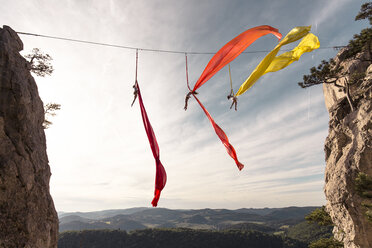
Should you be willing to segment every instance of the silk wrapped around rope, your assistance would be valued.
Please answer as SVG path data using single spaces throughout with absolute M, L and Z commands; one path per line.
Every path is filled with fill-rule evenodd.
M 185 111 L 187 108 L 187 102 L 191 95 L 196 99 L 200 106 L 211 123 L 217 135 L 225 147 L 228 153 L 234 160 L 239 170 L 242 170 L 245 166 L 239 162 L 236 152 L 234 148 L 229 142 L 228 138 L 224 131 L 217 125 L 209 113 L 196 96 L 197 92 L 195 91 L 200 87 L 206 82 L 214 75 L 225 66 L 232 61 L 237 57 L 250 45 L 256 40 L 261 37 L 270 33 L 274 35 L 280 40 L 282 36 L 278 31 L 278 30 L 270 26 L 266 25 L 262 25 L 247 30 L 236 37 L 222 47 L 212 58 L 209 62 L 201 75 L 196 83 L 193 89 L 190 88 L 188 78 L 187 58 L 187 54 L 185 54 L 186 60 L 186 72 L 187 84 L 189 91 L 186 97 L 185 102 Z
M 160 160 L 160 156 L 159 147 L 152 127 L 147 114 L 143 101 L 141 93 L 137 79 L 138 57 L 138 49 L 136 52 L 136 74 L 135 85 L 133 86 L 135 90 L 135 96 L 137 94 L 140 107 L 143 122 L 145 129 L 150 145 L 155 161 L 156 165 L 155 188 L 154 197 L 151 203 L 153 207 L 157 206 L 160 196 L 161 192 L 165 186 L 167 179 L 166 172 Z

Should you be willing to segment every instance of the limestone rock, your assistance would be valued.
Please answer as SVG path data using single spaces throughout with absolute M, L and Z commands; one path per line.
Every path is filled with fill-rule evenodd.
M 342 50 L 335 59 L 335 61 L 341 63 L 349 75 L 355 72 L 367 72 L 363 82 L 352 86 L 351 95 L 354 102 L 354 111 L 352 111 L 343 92 L 339 92 L 337 87 L 330 84 L 324 84 L 323 88 L 324 92 L 326 105 L 328 109 L 330 117 L 329 126 L 329 133 L 325 143 L 326 166 L 325 175 L 325 185 L 324 190 L 327 200 L 327 204 L 326 208 L 330 215 L 335 226 L 334 231 L 335 238 L 344 242 L 345 247 L 350 248 L 363 248 L 372 247 L 372 222 L 368 221 L 366 214 L 367 209 L 364 204 L 372 204 L 371 199 L 364 198 L 357 193 L 355 185 L 355 180 L 358 174 L 362 172 L 372 177 L 372 70 L 370 53 L 366 50 L 352 60 L 342 61 Z M 345 83 L 340 81 L 339 84 Z
M 19 53 L 23 48 L 23 44 L 17 34 L 10 27 L 4 26 L 0 31 L 0 248 L 7 248 L 40 248 L 57 247 L 58 221 L 57 215 L 52 198 L 49 191 L 49 180 L 51 175 L 46 152 L 46 143 L 44 131 L 42 125 L 44 118 L 43 104 L 38 94 L 38 90 L 35 82 L 29 71 L 29 64 Z

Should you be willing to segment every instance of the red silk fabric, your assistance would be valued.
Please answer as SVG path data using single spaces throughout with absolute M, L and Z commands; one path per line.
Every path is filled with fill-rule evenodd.
M 218 136 L 225 147 L 229 155 L 234 159 L 237 166 L 239 170 L 242 170 L 244 167 L 244 165 L 238 161 L 237 155 L 235 150 L 233 146 L 230 144 L 227 136 L 224 132 L 215 122 L 209 113 L 196 96 L 193 94 L 194 97 L 201 107 L 211 123 L 217 135 Z
M 156 163 L 156 167 L 155 188 L 154 197 L 151 203 L 153 207 L 156 207 L 158 203 L 160 196 L 160 194 L 166 184 L 167 178 L 166 172 L 160 160 L 159 146 L 158 145 L 154 132 L 147 115 L 143 102 L 139 86 L 137 81 L 136 80 L 135 86 L 137 90 L 138 98 L 143 122 L 146 132 L 151 148 Z
M 267 25 L 262 25 L 247 30 L 236 37 L 222 47 L 212 58 L 209 62 L 198 80 L 195 85 L 193 89 L 193 93 L 206 82 L 221 69 L 226 65 L 232 61 L 238 56 L 249 46 L 256 40 L 261 37 L 270 33 L 276 36 L 280 40 L 282 36 L 277 29 Z
M 238 161 L 237 155 L 234 147 L 230 144 L 227 136 L 224 132 L 214 121 L 210 114 L 195 95 L 195 91 L 205 83 L 221 69 L 226 65 L 232 61 L 238 56 L 249 46 L 256 40 L 261 37 L 270 33 L 276 36 L 280 40 L 282 36 L 277 29 L 267 25 L 262 25 L 247 30 L 236 37 L 222 47 L 212 58 L 209 62 L 201 75 L 195 85 L 192 91 L 189 86 L 190 93 L 188 94 L 192 94 L 199 104 L 208 118 L 212 125 L 217 135 L 221 141 L 224 145 L 228 153 L 234 160 L 239 170 L 243 170 L 244 165 Z M 187 55 L 186 58 L 186 76 L 187 74 Z M 187 108 L 187 98 L 186 100 L 186 104 L 185 108 Z

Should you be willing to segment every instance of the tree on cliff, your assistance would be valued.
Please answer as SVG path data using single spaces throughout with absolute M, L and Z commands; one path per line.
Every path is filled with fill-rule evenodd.
M 320 207 L 322 208 L 318 208 L 313 211 L 306 216 L 305 219 L 310 223 L 315 223 L 320 226 L 332 226 L 334 225 L 329 214 L 325 211 L 325 206 Z M 314 241 L 309 244 L 309 248 L 340 248 L 344 247 L 342 242 L 335 240 L 333 236 L 329 238 L 322 238 L 318 240 Z
M 370 25 L 372 25 L 372 2 L 366 2 L 368 3 L 364 3 L 361 7 L 361 9 L 357 16 L 356 15 L 355 20 L 369 19 Z
M 349 90 L 350 85 L 358 83 L 365 77 L 365 73 L 354 73 L 350 75 L 346 72 L 342 70 L 345 69 L 339 64 L 341 63 L 336 63 L 332 58 L 328 61 L 324 60 L 316 67 L 311 67 L 309 75 L 303 75 L 303 82 L 299 82 L 298 85 L 303 88 L 305 88 L 320 84 L 332 84 L 337 87 L 346 94 L 347 99 L 352 110 L 354 109 L 353 105 L 353 101 Z M 361 31 L 360 34 L 355 34 L 352 40 L 350 40 L 348 45 L 344 49 L 342 53 L 343 60 L 345 60 L 353 57 L 364 49 L 368 49 L 371 59 L 372 53 L 369 43 L 372 39 L 372 28 L 366 28 Z M 372 3 L 366 3 L 361 6 L 361 10 L 355 18 L 357 20 L 368 19 L 372 26 Z M 345 83 L 342 85 L 337 83 L 342 77 Z
M 41 52 L 39 48 L 34 48 L 31 54 L 26 55 L 25 58 L 31 59 L 30 60 L 31 68 L 31 72 L 35 73 L 38 76 L 45 77 L 43 76 L 50 75 L 54 70 L 54 69 L 50 62 L 52 58 L 49 54 L 45 54 Z
M 47 117 L 51 117 L 56 115 L 55 111 L 60 110 L 61 106 L 60 104 L 52 103 L 48 103 L 44 106 L 45 114 L 45 118 L 43 124 L 44 129 L 45 129 L 49 128 L 52 123 L 53 122 L 49 121 Z
M 319 66 L 310 68 L 310 75 L 303 75 L 303 82 L 297 83 L 303 88 L 305 88 L 320 84 L 332 84 L 340 89 L 338 90 L 345 93 L 351 109 L 353 112 L 354 108 L 352 97 L 350 94 L 350 85 L 357 84 L 361 82 L 365 76 L 365 73 L 354 73 L 350 75 L 347 71 L 342 72 L 343 68 L 339 63 L 337 63 L 332 59 L 328 60 L 330 61 L 323 60 Z M 336 83 L 342 78 L 344 79 L 344 85 Z
M 54 69 L 50 62 L 52 58 L 49 54 L 45 54 L 38 49 L 39 48 L 34 48 L 30 54 L 25 55 L 25 58 L 28 58 L 31 68 L 31 72 L 32 72 L 38 76 L 43 77 L 50 75 L 53 73 Z M 52 123 L 47 117 L 51 117 L 56 115 L 56 113 L 55 112 L 61 108 L 61 105 L 56 103 L 48 103 L 44 106 L 45 114 L 45 118 L 43 124 L 44 129 L 45 129 L 49 128 Z
M 333 223 L 329 214 L 326 212 L 325 207 L 325 206 L 320 207 L 322 208 L 318 208 L 313 211 L 304 217 L 310 223 L 316 223 L 321 226 L 332 226 L 333 224 Z

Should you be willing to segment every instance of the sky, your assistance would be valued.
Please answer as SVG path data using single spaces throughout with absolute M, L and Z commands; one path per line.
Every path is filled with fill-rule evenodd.
M 321 85 L 302 90 L 297 84 L 311 67 L 336 55 L 337 51 L 331 48 L 317 50 L 303 55 L 299 61 L 278 72 L 265 74 L 249 91 L 239 97 L 237 112 L 229 109 L 231 103 L 226 98 L 230 91 L 228 68 L 224 68 L 198 90 L 200 99 L 216 121 L 227 134 L 245 168 L 240 172 L 213 131 L 212 127 L 195 100 L 190 99 L 188 111 L 183 111 L 184 99 L 187 92 L 184 55 L 139 51 L 138 78 L 145 106 L 160 147 L 160 158 L 167 172 L 168 180 L 157 207 L 176 209 L 225 208 L 229 209 L 298 206 L 321 206 L 326 202 L 323 192 L 325 163 L 323 147 L 328 130 L 328 116 Z M 47 149 L 51 171 L 50 189 L 57 211 L 90 211 L 136 207 L 150 207 L 154 191 L 155 164 L 143 126 L 138 101 L 131 107 L 135 74 L 135 51 L 21 35 L 24 45 L 23 56 L 36 47 L 53 57 L 54 74 L 43 78 L 34 75 L 42 101 L 61 104 L 61 109 L 51 120 L 54 124 L 46 131 Z M 245 30 L 260 25 L 272 25 L 284 35 L 296 26 L 312 25 L 312 32 L 319 37 L 321 48 L 346 45 L 353 35 L 369 24 L 365 21 L 353 21 L 364 0 L 283 0 L 279 1 L 227 0 L 124 0 L 16 0 L 0 0 L 0 24 L 9 26 L 18 31 L 134 47 L 195 52 L 216 52 L 226 43 Z M 233 87 L 235 92 L 267 53 L 247 53 L 241 55 L 231 63 Z M 213 55 L 193 55 L 188 55 L 190 84 L 193 86 Z M 254 42 L 246 51 L 271 51 L 279 41 L 272 35 L 267 35 Z M 287 45 L 282 49 L 290 49 L 294 46 Z

